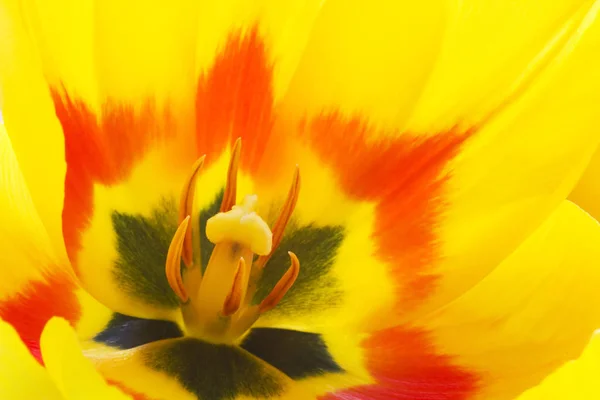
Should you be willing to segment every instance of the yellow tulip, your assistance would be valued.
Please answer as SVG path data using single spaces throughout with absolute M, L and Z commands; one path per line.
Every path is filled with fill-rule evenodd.
M 231 399 L 412 400 L 592 399 L 599 395 L 594 372 L 599 359 L 594 331 L 600 327 L 600 225 L 568 198 L 599 145 L 600 73 L 600 0 L 432 0 L 423 2 L 399 0 L 226 0 L 220 1 L 0 0 L 0 83 L 3 118 L 0 133 L 0 399 L 44 399 L 227 400 Z M 580 201 L 576 189 L 571 199 L 595 215 L 597 211 Z

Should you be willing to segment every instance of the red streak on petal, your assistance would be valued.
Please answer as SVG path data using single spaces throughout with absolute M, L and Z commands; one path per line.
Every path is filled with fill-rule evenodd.
M 65 140 L 65 155 L 67 166 L 65 182 L 65 195 L 63 211 L 63 233 L 68 254 L 76 271 L 76 256 L 81 244 L 81 234 L 87 227 L 93 212 L 93 183 L 108 185 L 116 184 L 127 178 L 135 165 L 143 156 L 151 144 L 161 138 L 162 132 L 168 132 L 168 129 L 159 130 L 154 107 L 147 105 L 136 111 L 133 107 L 109 102 L 104 107 L 100 116 L 95 114 L 84 101 L 71 99 L 67 93 L 54 89 L 52 94 L 57 116 L 62 126 Z M 166 114 L 162 116 L 163 127 L 168 118 Z
M 117 381 L 107 379 L 107 383 L 112 386 L 114 386 L 121 390 L 124 393 L 132 397 L 133 400 L 152 400 L 151 398 L 141 393 L 133 391 L 133 390 L 127 387 L 122 383 Z
M 378 256 L 390 263 L 392 273 L 399 287 L 399 303 L 404 311 L 421 301 L 432 292 L 437 278 L 431 270 L 439 256 L 436 241 L 435 228 L 444 207 L 444 185 L 448 177 L 443 172 L 448 163 L 457 153 L 461 145 L 470 134 L 451 131 L 426 137 L 404 134 L 385 135 L 390 139 L 372 140 L 373 128 L 359 118 L 347 119 L 335 113 L 320 116 L 301 128 L 314 149 L 323 161 L 334 169 L 342 187 L 348 195 L 357 199 L 377 202 L 377 215 L 374 238 L 378 246 Z
M 477 391 L 479 379 L 477 375 L 453 365 L 451 357 L 437 354 L 425 332 L 411 328 L 395 327 L 378 332 L 362 343 L 366 352 L 367 360 L 367 367 L 378 383 L 347 389 L 321 397 L 320 400 L 464 400 L 469 398 Z
M 23 341 L 37 360 L 43 364 L 39 344 L 41 334 L 47 321 L 54 316 L 65 318 L 72 324 L 76 323 L 80 318 L 81 310 L 75 292 L 76 286 L 68 276 L 59 274 L 46 276 L 45 281 L 30 281 L 23 290 L 11 297 L 0 302 L 0 318 L 14 326 Z
M 217 56 L 212 67 L 199 79 L 196 96 L 196 129 L 198 154 L 207 154 L 207 163 L 215 161 L 218 154 L 239 137 L 242 139 L 241 167 L 251 173 L 257 171 L 273 128 L 273 110 L 272 67 L 268 61 L 265 45 L 258 32 L 259 27 L 255 26 L 244 33 L 240 32 L 230 35 L 223 49 Z

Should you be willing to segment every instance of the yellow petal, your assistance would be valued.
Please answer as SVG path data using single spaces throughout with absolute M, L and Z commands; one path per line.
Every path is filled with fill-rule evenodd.
M 97 346 L 90 349 L 87 353 L 102 374 L 111 381 L 134 392 L 143 394 L 151 398 L 186 400 L 231 398 L 236 400 L 265 399 L 307 400 L 312 398 L 301 385 L 297 385 L 281 372 L 245 351 L 237 347 L 211 344 L 192 338 L 163 340 L 126 350 L 117 351 Z
M 58 390 L 43 367 L 33 358 L 15 330 L 10 324 L 0 320 L 0 397 L 4 399 L 31 399 L 62 400 L 63 398 Z
M 596 127 L 597 104 L 600 100 L 600 61 L 597 56 L 600 46 L 600 25 L 597 14 L 600 2 L 578 10 L 568 22 L 570 33 L 568 38 L 522 93 L 498 114 L 476 130 L 472 138 L 465 143 L 459 154 L 448 166 L 449 176 L 445 199 L 448 205 L 437 228 L 440 246 L 440 263 L 434 269 L 445 278 L 439 280 L 436 294 L 420 312 L 425 312 L 444 304 L 468 288 L 488 273 L 546 218 L 553 209 L 569 194 L 594 152 L 600 139 Z
M 61 316 L 74 323 L 80 318 L 81 312 L 79 301 L 76 295 L 77 286 L 71 273 L 69 262 L 54 251 L 44 226 L 39 218 L 24 181 L 3 124 L 0 123 L 0 212 L 2 223 L 0 227 L 0 263 L 2 267 L 2 278 L 0 284 L 0 317 L 15 326 L 21 337 L 35 355 L 39 356 L 39 338 L 43 328 L 48 319 L 55 315 Z
M 62 233 L 58 240 L 51 241 L 48 236 L 48 224 L 42 224 L 34 203 L 29 194 L 29 189 L 19 168 L 22 163 L 18 162 L 11 147 L 13 136 L 9 139 L 4 126 L 0 121 L 0 167 L 2 171 L 0 179 L 0 204 L 3 224 L 0 228 L 0 260 L 3 266 L 0 288 L 0 316 L 16 327 L 22 338 L 37 356 L 39 352 L 38 339 L 47 320 L 54 315 L 62 316 L 77 326 L 78 333 L 88 339 L 102 329 L 111 316 L 109 311 L 77 286 L 62 244 Z M 52 245 L 61 242 L 59 250 Z
M 18 5 L 11 2 L 1 2 L 0 7 L 0 57 L 3 61 L 0 65 L 0 97 L 2 101 L 2 114 L 24 178 L 31 194 L 34 205 L 48 233 L 48 236 L 57 255 L 63 256 L 65 251 L 62 236 L 62 222 L 61 215 L 64 193 L 63 189 L 66 166 L 64 158 L 64 145 L 61 129 L 55 114 L 50 96 L 42 74 L 39 56 L 35 51 L 31 37 L 26 34 L 22 21 L 18 17 Z
M 449 12 L 449 20 L 436 64 L 425 89 L 414 106 L 414 112 L 406 128 L 412 130 L 423 131 L 432 130 L 437 131 L 449 129 L 459 122 L 469 126 L 477 123 L 493 109 L 506 101 L 517 82 L 524 79 L 534 71 L 544 52 L 553 52 L 552 48 L 564 39 L 566 34 L 576 26 L 577 22 L 594 1 L 586 0 L 563 0 L 541 3 L 535 0 L 512 2 L 497 0 L 482 1 L 476 0 L 452 2 Z
M 255 328 L 242 339 L 241 349 L 222 345 L 214 346 L 190 338 L 175 340 L 183 337 L 183 333 L 173 322 L 154 320 L 145 320 L 116 314 L 107 328 L 92 341 L 84 343 L 86 352 L 100 367 L 110 380 L 135 392 L 147 393 L 150 398 L 164 398 L 166 393 L 177 393 L 176 399 L 188 397 L 179 394 L 177 381 L 192 392 L 205 393 L 212 388 L 215 394 L 222 392 L 229 386 L 232 392 L 243 392 L 242 386 L 254 386 L 253 380 L 267 382 L 267 386 L 273 388 L 273 380 L 281 373 L 295 381 L 287 386 L 282 397 L 302 400 L 322 395 L 336 388 L 343 388 L 362 382 L 369 382 L 368 372 L 364 372 L 362 355 L 359 344 L 362 338 L 358 336 L 350 336 L 349 332 L 332 329 L 328 336 L 293 330 L 262 328 Z M 199 375 L 195 384 L 185 378 L 193 375 L 196 368 Z M 257 388 L 247 388 L 248 393 L 261 391 Z M 212 385 L 204 385 L 203 381 L 212 381 Z M 254 366 L 251 371 L 245 369 L 249 366 Z M 214 380 L 214 375 L 219 375 L 220 379 Z M 147 383 L 155 381 L 155 386 Z
M 578 359 L 566 363 L 546 378 L 537 386 L 527 391 L 518 397 L 517 400 L 560 400 L 564 399 L 585 400 L 596 398 L 600 395 L 600 383 L 596 376 L 600 367 L 600 333 L 595 333 L 582 354 Z
M 58 318 L 53 318 L 47 324 L 42 335 L 41 344 L 42 352 L 47 371 L 66 400 L 92 400 L 96 399 L 125 400 L 130 398 L 115 387 L 109 386 L 96 370 L 91 362 L 83 356 L 75 333 L 66 320 Z
M 33 278 L 41 278 L 43 274 L 49 270 L 60 268 L 69 271 L 59 261 L 49 240 L 44 226 L 40 220 L 30 196 L 12 148 L 11 141 L 8 136 L 3 123 L 0 123 L 0 164 L 1 168 L 0 183 L 0 209 L 3 223 L 0 231 L 3 239 L 0 243 L 0 256 L 5 274 L 1 284 L 3 297 L 18 291 L 22 284 Z M 23 264 L 29 264 L 30 268 L 22 268 Z
M 90 0 L 79 2 L 61 0 L 50 5 L 42 1 L 32 0 L 21 3 L 21 17 L 27 24 L 28 32 L 34 39 L 46 79 L 53 89 L 64 89 L 74 98 L 83 99 L 92 110 L 99 111 L 107 98 L 116 98 L 141 106 L 149 95 L 161 105 L 169 98 L 181 102 L 181 95 L 193 94 L 195 34 L 197 7 L 192 1 L 180 1 L 149 4 L 130 2 L 125 5 L 114 2 L 97 2 Z
M 415 102 L 427 81 L 438 54 L 447 22 L 447 4 L 438 0 L 423 2 L 377 0 L 366 3 L 358 1 L 333 0 L 325 2 L 317 19 L 305 52 L 290 85 L 285 101 L 286 109 L 297 116 L 302 116 L 304 112 L 317 113 L 324 109 L 337 108 L 346 115 L 358 113 L 369 116 L 372 122 L 382 125 L 396 127 L 408 118 Z
M 595 154 L 580 180 L 569 196 L 569 199 L 581 207 L 595 218 L 600 221 L 600 149 Z
M 427 330 L 440 354 L 452 357 L 454 363 L 479 375 L 477 399 L 491 400 L 512 398 L 538 382 L 566 361 L 577 357 L 585 346 L 591 334 L 600 324 L 600 299 L 596 291 L 600 283 L 600 271 L 597 267 L 600 261 L 600 224 L 572 203 L 564 202 L 542 226 L 480 283 L 462 296 L 417 324 Z

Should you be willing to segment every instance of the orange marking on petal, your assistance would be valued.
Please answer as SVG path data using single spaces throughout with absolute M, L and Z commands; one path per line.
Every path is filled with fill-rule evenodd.
M 368 369 L 377 382 L 377 384 L 354 387 L 320 397 L 320 400 L 340 400 L 344 399 L 379 400 L 434 400 L 438 399 L 453 400 L 463 400 L 470 399 L 476 393 L 481 378 L 474 371 L 469 371 L 454 364 L 451 357 L 436 352 L 426 332 L 419 330 L 400 326 L 377 332 L 363 342 Z
M 241 257 L 238 264 L 231 290 L 224 303 L 222 314 L 225 316 L 229 316 L 238 311 L 245 296 L 247 288 L 250 271 L 243 257 Z
M 258 32 L 258 25 L 245 32 L 240 32 L 230 35 L 222 51 L 218 54 L 212 67 L 199 79 L 196 96 L 196 131 L 199 154 L 220 154 L 234 138 L 243 138 L 245 150 L 241 157 L 241 166 L 253 174 L 258 168 L 273 127 L 273 91 L 272 84 L 273 66 L 269 63 L 265 44 Z M 211 158 L 211 163 L 216 158 Z
M 104 105 L 101 115 L 96 115 L 83 101 L 71 98 L 62 89 L 50 88 L 57 116 L 62 126 L 65 140 L 65 156 L 67 167 L 65 182 L 65 197 L 63 211 L 63 232 L 67 252 L 76 271 L 76 257 L 81 244 L 80 233 L 86 229 L 93 212 L 93 184 L 115 185 L 128 177 L 134 166 L 143 156 L 153 142 L 170 135 L 170 129 L 166 125 L 171 118 L 166 114 L 158 114 L 150 103 L 138 110 L 130 106 L 108 102 Z M 159 130 L 158 124 L 164 128 Z
M 177 295 L 183 303 L 187 302 L 189 297 L 186 292 L 182 279 L 181 270 L 182 251 L 191 216 L 187 216 L 181 223 L 175 233 L 168 250 L 166 264 L 166 276 L 169 284 L 172 289 Z
M 151 398 L 141 393 L 134 391 L 126 386 L 122 383 L 114 380 L 108 379 L 106 379 L 107 384 L 115 387 L 122 391 L 124 393 L 128 395 L 133 399 L 131 400 L 152 400 Z
M 67 274 L 58 273 L 53 275 L 47 275 L 44 281 L 31 281 L 18 293 L 0 302 L 0 318 L 14 326 L 19 335 L 34 357 L 43 365 L 39 344 L 40 337 L 46 323 L 54 316 L 63 317 L 73 325 L 80 319 L 81 309 L 75 293 L 76 285 Z
M 434 229 L 444 206 L 444 184 L 449 176 L 443 174 L 444 168 L 457 153 L 464 142 L 473 132 L 451 131 L 428 137 L 418 137 L 408 134 L 384 135 L 394 138 L 368 142 L 374 128 L 358 118 L 346 119 L 336 113 L 317 117 L 308 124 L 301 126 L 311 146 L 323 161 L 333 168 L 344 191 L 353 198 L 377 202 L 375 234 L 379 257 L 392 265 L 392 272 L 403 295 L 398 300 L 404 311 L 421 301 L 432 292 L 437 278 L 431 269 L 439 257 Z
M 259 257 L 255 264 L 256 268 L 260 268 L 264 267 L 281 242 L 287 225 L 296 206 L 300 190 L 300 176 L 299 167 L 296 166 L 292 183 L 286 200 L 278 218 L 273 226 L 272 233 L 272 250 L 268 255 Z
M 226 185 L 220 208 L 220 212 L 226 212 L 232 209 L 232 207 L 236 204 L 237 192 L 237 182 L 238 168 L 241 150 L 241 138 L 238 138 L 234 145 L 228 169 Z
M 199 172 L 204 164 L 205 156 L 202 156 L 197 160 L 192 169 L 192 172 L 188 178 L 183 188 L 180 200 L 179 209 L 179 223 L 181 224 L 185 219 L 194 214 L 194 197 L 197 179 Z M 193 262 L 193 253 L 192 230 L 187 229 L 183 245 L 182 257 L 186 266 L 191 266 Z
M 296 255 L 292 252 L 288 252 L 291 260 L 291 265 L 286 272 L 280 279 L 271 292 L 261 303 L 259 307 L 259 312 L 264 313 L 274 308 L 283 298 L 288 291 L 293 285 L 298 276 L 300 268 L 300 263 Z

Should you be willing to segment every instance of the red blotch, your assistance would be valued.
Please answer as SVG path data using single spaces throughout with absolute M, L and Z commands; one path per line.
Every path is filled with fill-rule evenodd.
M 357 199 L 377 202 L 377 215 L 374 238 L 378 246 L 377 256 L 389 263 L 403 297 L 397 299 L 403 310 L 407 310 L 431 293 L 437 278 L 431 269 L 438 257 L 435 228 L 444 206 L 443 193 L 447 175 L 443 174 L 444 167 L 454 157 L 469 134 L 451 131 L 426 137 L 404 134 L 385 135 L 390 139 L 372 140 L 373 128 L 359 118 L 346 119 L 335 113 L 317 117 L 307 125 L 302 125 L 303 134 L 323 161 L 334 169 L 342 187 L 348 195 Z
M 477 375 L 453 365 L 450 357 L 437 354 L 430 344 L 430 340 L 424 332 L 414 329 L 408 329 L 404 327 L 395 327 L 378 332 L 362 343 L 366 352 L 367 366 L 373 377 L 377 380 L 378 384 L 361 386 L 344 390 L 321 397 L 321 400 L 464 400 L 470 398 L 478 388 L 479 379 Z
M 0 303 L 0 318 L 14 326 L 23 341 L 37 360 L 42 363 L 39 344 L 41 334 L 47 321 L 54 316 L 62 317 L 73 324 L 79 320 L 81 312 L 75 292 L 76 286 L 69 277 L 61 274 L 47 275 L 44 281 L 32 281 L 20 292 Z
M 65 155 L 67 166 L 65 182 L 65 195 L 63 211 L 63 234 L 68 254 L 75 268 L 77 252 L 80 248 L 80 235 L 87 227 L 93 212 L 93 183 L 111 185 L 121 182 L 129 176 L 135 163 L 139 161 L 152 143 L 165 136 L 162 132 L 168 132 L 168 129 L 160 129 L 153 106 L 147 105 L 137 112 L 131 107 L 108 102 L 103 108 L 101 116 L 96 115 L 83 101 L 73 100 L 63 91 L 53 90 L 52 94 L 57 116 L 62 126 L 65 140 Z M 160 121 L 163 127 L 169 119 L 166 113 Z
M 243 149 L 241 159 L 241 167 L 252 173 L 257 171 L 273 128 L 274 117 L 273 112 L 272 66 L 268 62 L 265 45 L 258 33 L 256 26 L 244 34 L 240 33 L 230 36 L 222 51 L 218 54 L 212 67 L 199 79 L 196 97 L 196 129 L 198 153 L 208 155 L 207 162 L 216 161 L 214 155 L 218 155 L 233 141 L 239 137 L 243 139 Z
M 132 397 L 133 400 L 152 400 L 151 398 L 141 393 L 133 391 L 133 390 L 127 387 L 123 384 L 120 382 L 112 380 L 107 379 L 107 383 L 112 386 L 116 387 L 122 391 L 124 393 Z

